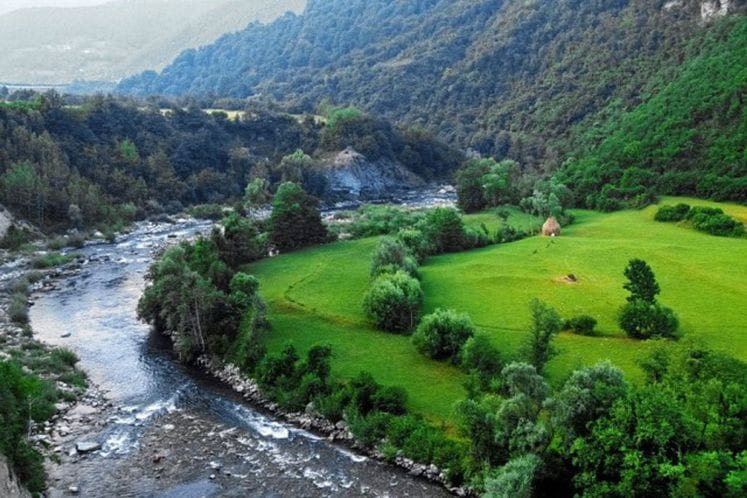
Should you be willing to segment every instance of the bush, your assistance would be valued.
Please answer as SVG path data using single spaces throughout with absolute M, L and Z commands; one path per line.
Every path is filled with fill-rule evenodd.
M 462 218 L 455 209 L 447 208 L 437 208 L 428 213 L 422 229 L 433 245 L 436 253 L 457 252 L 465 249 L 465 230 Z
M 18 250 L 25 244 L 31 241 L 34 237 L 31 231 L 25 228 L 14 225 L 11 225 L 8 229 L 4 237 L 0 241 L 0 248 L 11 250 Z
M 27 324 L 29 320 L 27 301 L 27 297 L 26 293 L 17 292 L 12 295 L 8 309 L 8 314 L 11 320 L 16 323 L 22 325 Z
M 374 253 L 370 272 L 371 276 L 375 277 L 385 273 L 395 273 L 400 270 L 412 276 L 417 278 L 418 274 L 418 268 L 417 263 L 411 254 L 408 248 L 397 239 L 386 237 L 380 241 Z
M 38 269 L 43 269 L 50 268 L 63 265 L 70 262 L 73 258 L 73 256 L 67 255 L 63 255 L 57 252 L 53 252 L 45 255 L 39 256 L 32 260 L 32 264 L 33 268 Z
M 423 301 L 423 294 L 419 281 L 401 271 L 391 274 L 384 274 L 375 279 L 364 298 L 363 307 L 367 315 L 375 324 L 380 329 L 393 332 L 410 332 L 418 322 Z
M 691 209 L 688 204 L 681 203 L 674 206 L 662 206 L 657 212 L 654 219 L 660 222 L 678 222 L 686 219 Z
M 297 183 L 285 182 L 279 186 L 274 198 L 272 213 L 270 217 L 270 241 L 281 251 L 289 251 L 326 241 L 329 235 L 321 220 L 318 200 L 306 193 Z
M 589 315 L 580 315 L 567 320 L 564 324 L 564 330 L 570 330 L 576 334 L 590 336 L 595 334 L 595 328 L 597 324 L 597 320 Z
M 634 300 L 626 304 L 621 310 L 619 318 L 619 326 L 631 337 L 639 339 L 647 339 L 657 337 L 674 337 L 679 325 L 678 319 L 672 310 L 657 303 L 651 303 L 640 300 Z
M 406 247 L 415 258 L 420 265 L 427 259 L 428 256 L 435 253 L 435 249 L 430 241 L 421 230 L 413 229 L 401 229 L 397 235 L 397 240 Z
M 739 237 L 743 236 L 745 232 L 744 225 L 739 221 L 727 215 L 720 208 L 693 207 L 690 211 L 688 217 L 694 228 L 712 235 L 728 237 Z
M 382 235 L 392 235 L 397 234 L 400 230 L 412 228 L 425 217 L 421 211 L 413 211 L 394 206 L 386 205 L 365 205 L 358 209 L 353 215 L 352 221 L 345 228 L 354 238 L 358 238 Z
M 467 340 L 474 336 L 475 329 L 467 314 L 458 314 L 452 310 L 438 309 L 432 314 L 425 316 L 413 336 L 413 343 L 420 352 L 434 359 L 450 359 L 454 364 L 458 363 L 460 351 Z
M 471 375 L 476 384 L 474 389 L 468 389 L 468 390 L 484 392 L 490 389 L 492 383 L 499 378 L 503 367 L 504 366 L 498 351 L 493 345 L 488 336 L 483 334 L 479 334 L 469 338 L 462 348 L 460 355 L 460 367 Z

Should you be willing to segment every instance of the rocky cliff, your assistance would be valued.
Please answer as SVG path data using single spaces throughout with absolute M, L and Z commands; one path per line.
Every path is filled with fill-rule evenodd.
M 424 186 L 426 181 L 408 170 L 398 162 L 383 158 L 372 161 L 351 148 L 323 157 L 320 162 L 320 171 L 327 184 L 327 197 L 334 201 L 352 201 L 385 199 L 406 191 Z

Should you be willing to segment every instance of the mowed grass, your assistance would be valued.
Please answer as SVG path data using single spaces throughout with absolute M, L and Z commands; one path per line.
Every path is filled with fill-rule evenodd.
M 637 363 L 659 342 L 674 348 L 671 342 L 629 340 L 616 325 L 617 310 L 625 301 L 623 270 L 631 258 L 643 258 L 653 267 L 662 289 L 659 301 L 677 311 L 686 340 L 696 340 L 747 361 L 747 239 L 729 239 L 702 234 L 684 226 L 653 222 L 656 206 L 643 210 L 606 214 L 576 210 L 576 222 L 555 239 L 536 237 L 514 243 L 432 258 L 421 268 L 427 313 L 443 306 L 469 313 L 478 328 L 488 334 L 507 359 L 515 356 L 526 337 L 530 319 L 528 303 L 536 297 L 555 307 L 566 318 L 581 313 L 593 315 L 599 322 L 600 337 L 585 337 L 564 333 L 555 341 L 560 354 L 549 363 L 548 372 L 553 383 L 560 383 L 574 368 L 607 359 L 624 369 L 631 380 L 642 377 Z M 437 421 L 451 422 L 454 403 L 464 397 L 462 372 L 447 364 L 425 359 L 413 347 L 408 338 L 374 330 L 362 314 L 361 301 L 369 282 L 370 258 L 379 238 L 342 242 L 281 256 L 251 265 L 248 270 L 261 280 L 261 294 L 268 303 L 273 330 L 265 337 L 269 351 L 277 351 L 290 341 L 302 352 L 316 344 L 330 344 L 334 350 L 333 372 L 346 379 L 365 369 L 382 384 L 403 386 L 408 390 L 412 409 Z M 671 197 L 665 203 L 687 202 L 693 205 L 717 205 L 736 217 L 747 221 L 747 207 Z M 499 222 L 497 215 L 486 213 L 468 217 L 467 223 L 473 226 L 485 223 L 492 232 Z M 569 273 L 579 278 L 574 285 L 562 280 Z

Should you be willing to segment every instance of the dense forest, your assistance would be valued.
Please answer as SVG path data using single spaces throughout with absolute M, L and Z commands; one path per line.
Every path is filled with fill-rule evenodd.
M 722 198 L 744 199 L 742 189 L 722 186 L 744 175 L 743 134 L 732 140 L 723 137 L 743 126 L 746 54 L 744 1 L 728 2 L 729 17 L 707 16 L 701 1 L 678 2 L 627 0 L 608 2 L 551 1 L 505 2 L 500 0 L 462 1 L 429 0 L 416 2 L 318 0 L 309 2 L 303 16 L 288 15 L 269 25 L 253 26 L 201 49 L 187 51 L 160 74 L 149 72 L 122 82 L 122 92 L 201 95 L 268 96 L 308 111 L 324 101 L 355 105 L 391 119 L 413 123 L 433 131 L 450 143 L 501 159 L 514 159 L 525 169 L 551 172 L 571 158 L 584 158 L 590 149 L 600 147 L 599 162 L 612 163 L 620 172 L 631 165 L 656 172 L 676 170 L 691 177 L 690 182 L 672 180 L 658 189 L 663 192 L 701 193 Z M 618 178 L 586 177 L 590 190 L 600 190 L 605 183 L 624 189 Z M 709 185 L 691 185 L 695 170 L 712 174 Z M 657 136 L 643 141 L 639 135 L 656 122 Z M 655 152 L 661 143 L 675 143 L 664 155 Z M 579 203 L 598 207 L 606 202 L 584 198 Z M 629 157 L 618 157 L 625 148 L 639 151 Z M 627 199 L 627 193 L 612 192 L 612 199 Z M 709 82 L 718 73 L 718 86 Z
M 229 202 L 241 199 L 248 182 L 257 177 L 266 179 L 270 190 L 284 180 L 296 180 L 319 197 L 325 198 L 324 165 L 311 157 L 353 147 L 371 160 L 386 158 L 399 163 L 426 180 L 447 177 L 461 164 L 462 155 L 425 132 L 399 129 L 387 122 L 352 109 L 330 109 L 326 122 L 312 117 L 294 116 L 257 105 L 230 116 L 224 112 L 206 112 L 195 107 L 186 108 L 162 102 L 157 105 L 144 102 L 100 96 L 66 101 L 54 92 L 43 95 L 10 95 L 7 101 L 0 103 L 0 186 L 3 203 L 17 214 L 42 228 L 91 227 L 103 223 L 127 222 L 147 215 L 178 211 L 188 205 Z

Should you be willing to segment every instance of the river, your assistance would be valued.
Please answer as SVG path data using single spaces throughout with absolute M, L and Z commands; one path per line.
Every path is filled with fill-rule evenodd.
M 83 256 L 80 268 L 47 291 L 34 293 L 30 317 L 35 334 L 43 342 L 70 348 L 80 356 L 79 366 L 88 373 L 91 382 L 106 394 L 108 409 L 93 408 L 86 430 L 61 444 L 62 462 L 52 471 L 53 495 L 167 497 L 233 496 L 418 496 L 429 497 L 450 496 L 443 488 L 410 475 L 399 469 L 358 455 L 317 436 L 278 421 L 246 404 L 240 397 L 212 379 L 176 361 L 166 340 L 136 319 L 136 305 L 145 284 L 144 277 L 156 250 L 165 244 L 208 231 L 209 223 L 183 219 L 175 224 L 142 223 L 112 244 L 93 244 L 76 251 Z M 81 438 L 102 445 L 100 450 L 83 456 L 73 449 Z

